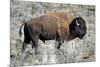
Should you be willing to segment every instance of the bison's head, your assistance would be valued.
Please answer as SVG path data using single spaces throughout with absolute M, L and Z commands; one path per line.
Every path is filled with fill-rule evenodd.
M 87 31 L 87 29 L 85 21 L 82 17 L 78 17 L 74 19 L 70 25 L 70 33 L 72 33 L 75 37 L 79 37 L 81 40 L 83 38 Z

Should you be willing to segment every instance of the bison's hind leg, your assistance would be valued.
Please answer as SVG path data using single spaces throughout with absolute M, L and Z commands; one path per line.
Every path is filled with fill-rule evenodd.
M 22 47 L 22 51 L 26 51 L 25 50 L 27 46 L 27 44 L 29 44 L 31 40 L 30 34 L 26 25 L 24 27 L 24 41 Z
M 30 38 L 26 37 L 25 37 L 22 47 L 22 52 L 24 52 L 27 47 L 27 44 L 29 44 L 31 40 Z
M 34 35 L 30 38 L 32 38 L 32 48 L 36 49 L 35 50 L 35 54 L 38 54 L 38 43 L 39 35 Z
M 22 48 L 22 52 L 24 52 L 27 46 L 25 42 L 23 42 Z

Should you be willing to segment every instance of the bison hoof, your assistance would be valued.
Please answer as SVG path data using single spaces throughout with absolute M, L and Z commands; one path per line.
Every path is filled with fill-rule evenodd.
M 60 46 L 58 46 L 57 49 L 60 49 Z
M 39 51 L 35 50 L 35 55 L 39 54 Z

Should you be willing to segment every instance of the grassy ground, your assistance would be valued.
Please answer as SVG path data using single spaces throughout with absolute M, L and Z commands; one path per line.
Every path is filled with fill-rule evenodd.
M 10 11 L 11 9 L 10 14 L 10 35 L 11 41 L 10 39 L 11 51 L 11 65 L 12 67 L 20 65 L 32 65 L 47 64 L 70 63 L 82 62 L 86 62 L 95 61 L 95 6 L 91 5 L 81 5 L 63 4 L 51 3 L 35 2 L 31 2 L 17 1 L 11 0 L 10 6 L 11 4 Z M 57 12 L 59 11 L 68 11 L 76 16 L 76 17 L 79 16 L 83 17 L 86 21 L 87 28 L 88 30 L 86 36 L 81 40 L 77 38 L 73 40 L 63 44 L 60 49 L 60 50 L 55 49 L 55 41 L 52 40 L 48 41 L 46 41 L 45 45 L 43 42 L 39 40 L 39 49 L 38 47 L 39 54 L 35 55 L 34 53 L 34 49 L 31 48 L 31 45 L 28 45 L 25 53 L 23 54 L 21 53 L 22 45 L 24 37 L 22 36 L 21 38 L 18 33 L 18 32 L 23 20 L 27 21 L 31 19 L 32 18 L 47 14 L 49 12 Z

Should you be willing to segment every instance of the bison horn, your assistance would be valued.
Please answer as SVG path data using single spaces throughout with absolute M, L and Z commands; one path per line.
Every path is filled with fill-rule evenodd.
M 79 26 L 80 25 L 76 19 L 76 25 Z

